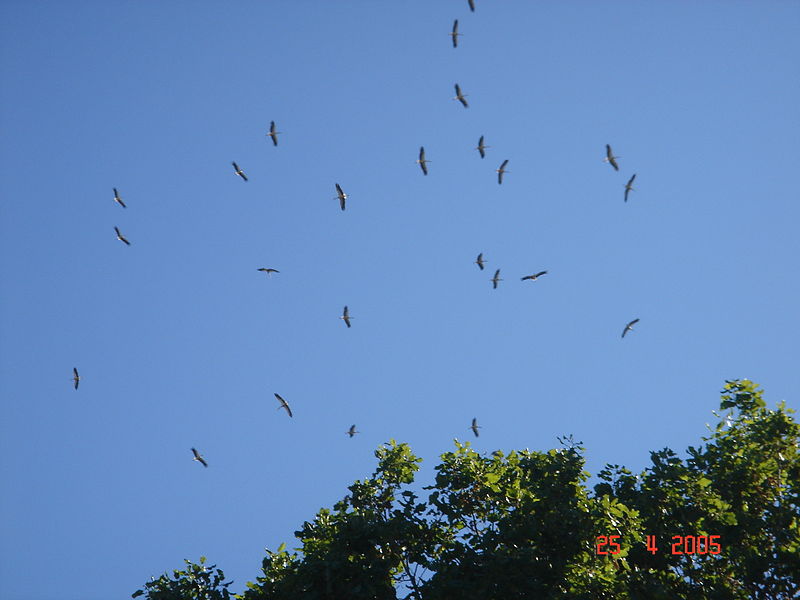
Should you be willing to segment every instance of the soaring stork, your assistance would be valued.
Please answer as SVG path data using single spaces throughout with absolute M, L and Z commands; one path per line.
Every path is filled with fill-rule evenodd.
M 475 262 L 478 266 L 480 270 L 484 270 L 484 265 L 486 261 L 483 258 L 483 253 L 480 253 L 477 258 Z
M 614 156 L 610 145 L 606 144 L 606 157 L 603 162 L 608 162 L 617 172 L 619 169 L 618 164 L 615 160 L 622 157 Z
M 538 273 L 526 276 L 521 278 L 521 281 L 529 280 L 534 281 L 538 279 L 541 275 L 547 274 L 547 270 L 539 272 Z
M 130 246 L 131 244 L 121 233 L 118 227 L 115 226 L 114 228 L 118 240 L 121 241 L 127 245 Z
M 492 281 L 493 285 L 493 289 L 497 289 L 499 281 L 503 281 L 502 280 L 499 276 L 500 272 L 500 269 L 497 269 L 493 277 L 490 281 Z
M 456 96 L 452 99 L 459 100 L 466 109 L 469 106 L 466 100 L 466 95 L 462 94 L 459 84 L 456 83 L 455 86 Z
M 278 140 L 277 136 L 283 132 L 276 131 L 276 126 L 274 121 L 271 121 L 270 130 L 266 135 L 271 138 L 274 146 L 278 146 Z
M 205 460 L 195 448 L 191 448 L 191 450 L 194 456 L 193 460 L 201 463 L 203 466 L 207 468 L 208 466 L 207 462 Z
M 452 39 L 453 48 L 457 48 L 458 42 L 458 37 L 463 34 L 458 33 L 458 21 L 456 18 L 453 25 L 452 31 L 450 35 Z
M 274 395 L 279 402 L 280 406 L 276 408 L 281 409 L 281 408 L 285 409 L 289 417 L 292 417 L 293 415 L 288 403 L 278 394 L 274 392 Z
M 479 434 L 478 429 L 482 427 L 477 424 L 477 418 L 473 418 L 472 423 L 470 428 L 473 432 L 475 436 L 475 437 L 479 437 Z
M 345 209 L 346 200 L 348 196 L 344 193 L 342 189 L 337 182 L 335 185 L 337 192 L 336 198 L 338 198 L 340 202 L 340 206 L 342 211 L 346 210 Z
M 349 429 L 349 430 L 345 432 L 351 439 L 355 434 L 359 433 L 361 433 L 356 430 L 356 426 L 354 423 Z
M 241 177 L 245 182 L 249 180 L 247 177 L 240 167 L 238 166 L 236 162 L 232 162 L 235 172 L 235 174 Z
M 348 328 L 352 327 L 350 322 L 351 318 L 349 314 L 349 310 L 348 306 L 344 306 L 343 313 L 339 318 L 343 320 Z
M 634 325 L 641 319 L 637 318 L 628 323 L 625 327 L 622 333 L 622 338 L 624 338 L 627 333 L 632 330 Z
M 78 372 L 77 368 L 73 367 L 73 376 L 72 380 L 74 384 L 74 390 L 78 390 L 80 379 L 81 379 Z
M 636 178 L 636 174 L 633 174 L 626 184 L 625 186 L 624 201 L 627 202 L 628 196 L 630 191 L 634 191 L 635 188 L 632 187 L 633 182 Z
M 419 152 L 419 157 L 416 161 L 417 164 L 419 164 L 425 176 L 428 174 L 428 169 L 427 171 L 426 163 L 431 162 L 431 161 L 426 160 L 424 147 L 421 146 Z
M 270 278 L 272 273 L 277 273 L 281 272 L 277 270 L 272 268 L 265 268 L 261 267 L 263 268 L 258 268 L 257 271 L 263 272 L 267 274 Z
M 114 196 L 114 201 L 124 208 L 126 208 L 126 204 L 123 201 L 116 188 L 113 188 Z
M 481 158 L 485 158 L 485 149 L 490 147 L 484 144 L 484 137 L 485 136 L 481 135 L 478 146 L 475 148 L 479 151 Z
M 502 184 L 503 177 L 504 173 L 509 172 L 504 169 L 509 161 L 507 158 L 496 171 L 498 174 L 498 184 Z

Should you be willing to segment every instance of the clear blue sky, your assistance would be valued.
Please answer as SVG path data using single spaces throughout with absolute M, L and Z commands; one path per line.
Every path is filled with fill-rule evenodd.
M 800 5 L 793 1 L 479 1 L 471 14 L 465 0 L 364 1 L 3 2 L 0 6 L 2 138 L 0 185 L 1 330 L 0 596 L 9 600 L 123 599 L 149 578 L 205 554 L 224 569 L 238 591 L 258 575 L 264 547 L 293 546 L 293 531 L 374 469 L 373 449 L 391 438 L 406 442 L 426 461 L 420 479 L 427 484 L 438 455 L 452 448 L 453 438 L 472 439 L 479 451 L 553 448 L 558 435 L 571 433 L 587 447 L 587 468 L 594 474 L 607 462 L 645 468 L 650 450 L 698 444 L 725 379 L 748 377 L 764 385 L 770 405 L 784 398 L 797 409 L 800 318 L 799 239 Z M 602 161 L 607 142 L 620 157 L 620 173 Z M 426 178 L 414 161 L 422 144 L 431 163 Z M 264 136 L 272 119 L 283 133 L 277 148 Z M 454 50 L 447 33 L 458 17 L 463 38 Z M 345 213 L 334 199 L 336 181 L 350 196 Z M 468 110 L 451 99 L 457 81 L 469 98 Z M 294 419 L 277 410 L 276 391 L 292 404 Z M 337 318 L 347 303 L 354 319 L 350 330 Z M 623 184 L 635 172 L 635 190 L 624 204 Z M 474 148 L 483 133 L 490 148 L 482 161 Z M 209 469 L 191 461 L 191 446 L 205 454 Z M 500 187 L 494 171 L 506 158 L 509 172 Z M 484 426 L 477 441 L 467 429 L 473 416 Z M 623 341 L 621 328 L 634 317 L 642 320 Z M 518 279 L 541 269 L 549 273 L 534 283 Z M 249 183 L 234 176 L 231 160 L 246 170 Z M 488 280 L 497 267 L 504 279 L 495 291 Z M 69 380 L 75 366 L 83 378 L 77 392 Z M 489 263 L 483 272 L 472 262 L 481 251 Z M 115 239 L 114 225 L 133 243 L 129 248 Z M 128 209 L 113 202 L 112 187 L 118 188 Z M 349 440 L 344 431 L 354 422 L 362 433 Z M 256 268 L 280 269 L 270 279 Z

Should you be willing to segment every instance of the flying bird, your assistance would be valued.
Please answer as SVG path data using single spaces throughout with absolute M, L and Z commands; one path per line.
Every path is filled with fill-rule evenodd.
M 507 158 L 496 171 L 498 174 L 498 184 L 502 184 L 503 177 L 504 173 L 509 172 L 504 169 L 509 161 Z
M 338 318 L 343 319 L 345 323 L 348 328 L 352 327 L 350 322 L 351 318 L 349 314 L 349 310 L 348 306 L 345 306 L 343 311 L 343 315 Z
M 489 281 L 492 281 L 493 285 L 493 289 L 497 289 L 497 288 L 499 281 L 502 281 L 502 279 L 498 277 L 500 273 L 500 269 L 497 269 L 495 273 L 493 278 Z
M 470 428 L 473 432 L 475 436 L 475 437 L 479 437 L 479 434 L 478 429 L 482 427 L 477 424 L 477 418 L 473 418 L 472 423 Z
M 361 433 L 356 430 L 356 426 L 357 425 L 353 424 L 346 433 L 351 439 L 355 434 L 359 433 Z
M 195 448 L 191 448 L 191 450 L 194 456 L 193 460 L 201 463 L 203 466 L 207 468 L 208 466 L 207 462 L 205 460 Z
M 632 187 L 633 182 L 636 178 L 636 174 L 633 174 L 626 184 L 625 186 L 624 201 L 627 202 L 628 196 L 630 191 L 634 191 L 632 190 L 636 189 Z
M 459 100 L 464 107 L 468 109 L 468 104 L 466 100 L 466 95 L 463 95 L 460 88 L 459 84 L 456 83 L 455 86 L 456 96 L 452 99 L 457 100 Z
M 477 258 L 475 262 L 478 266 L 480 270 L 484 270 L 484 265 L 486 261 L 483 258 L 483 253 L 480 253 Z
M 118 227 L 115 226 L 114 229 L 116 233 L 117 239 L 122 242 L 129 246 L 131 245 L 129 241 L 122 235 Z
M 258 271 L 266 273 L 270 278 L 272 273 L 277 273 L 281 272 L 277 270 L 272 268 L 262 268 L 264 267 L 257 269 Z
M 78 372 L 77 368 L 73 368 L 73 376 L 72 380 L 74 384 L 74 390 L 78 390 L 80 379 L 81 379 Z
M 235 170 L 235 174 L 241 177 L 245 182 L 249 180 L 248 179 L 244 172 L 241 169 L 237 164 L 236 162 L 232 162 L 232 164 Z
M 521 278 L 521 281 L 529 280 L 534 281 L 538 279 L 541 275 L 547 274 L 547 270 L 539 272 L 538 273 L 526 276 Z
M 456 48 L 458 44 L 458 37 L 463 34 L 458 33 L 458 21 L 456 18 L 453 25 L 452 32 L 449 34 L 452 38 L 452 43 L 454 48 Z
M 627 333 L 628 332 L 632 330 L 634 325 L 641 319 L 637 318 L 629 322 L 625 327 L 622 333 L 622 338 L 624 338 Z
M 114 196 L 114 201 L 120 205 L 124 208 L 126 208 L 126 204 L 123 201 L 116 188 L 113 188 Z
M 276 131 L 275 121 L 271 121 L 270 130 L 266 135 L 271 138 L 274 146 L 278 146 L 278 140 L 277 136 L 283 132 Z
M 420 166 L 425 176 L 428 174 L 428 171 L 425 163 L 432 162 L 427 160 L 426 161 L 424 147 L 420 146 L 419 157 L 416 161 Z
M 475 7 L 474 0 L 468 0 L 468 3 L 471 11 L 474 12 L 475 12 Z
M 610 145 L 606 144 L 606 157 L 603 162 L 608 162 L 617 172 L 619 169 L 616 159 L 621 157 L 614 156 Z
M 274 394 L 274 395 L 280 403 L 280 407 L 279 405 L 278 409 L 282 409 L 281 408 L 285 409 L 289 417 L 293 417 L 291 409 L 288 404 L 279 394 L 275 393 Z
M 342 189 L 338 183 L 335 184 L 337 192 L 336 198 L 338 198 L 340 202 L 341 211 L 345 211 L 345 206 L 346 200 L 348 196 L 344 193 Z
M 484 144 L 484 136 L 482 135 L 479 140 L 479 144 L 478 145 L 475 149 L 479 151 L 481 158 L 485 158 L 485 149 L 490 147 L 485 145 Z

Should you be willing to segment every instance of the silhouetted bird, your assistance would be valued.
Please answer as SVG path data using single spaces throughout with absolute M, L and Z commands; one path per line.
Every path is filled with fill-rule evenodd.
M 122 242 L 129 246 L 131 245 L 129 241 L 122 235 L 119 229 L 115 225 L 114 229 L 116 233 L 117 239 Z
M 277 270 L 272 268 L 262 268 L 264 267 L 257 269 L 258 271 L 266 273 L 270 278 L 272 273 L 277 273 L 281 272 Z
M 461 91 L 460 87 L 456 82 L 455 86 L 456 96 L 452 99 L 460 101 L 462 105 L 466 108 L 468 108 L 468 104 L 466 100 L 466 95 L 463 95 Z
M 124 208 L 126 208 L 126 204 L 123 201 L 116 188 L 113 188 L 114 196 L 114 201 Z
M 74 389 L 77 390 L 79 386 L 80 378 L 77 368 L 73 368 L 73 376 L 72 380 L 74 384 Z
M 501 269 L 497 269 L 495 273 L 493 278 L 489 281 L 492 281 L 493 285 L 493 289 L 496 289 L 500 280 L 501 282 L 502 280 L 503 279 L 499 278 L 500 270 Z
M 236 162 L 232 162 L 235 172 L 235 174 L 241 177 L 245 182 L 249 180 L 243 171 L 237 164 Z
M 496 171 L 498 174 L 498 184 L 502 184 L 503 177 L 504 173 L 509 172 L 504 169 L 509 161 L 507 158 Z
M 342 189 L 338 183 L 335 184 L 337 192 L 336 198 L 338 198 L 340 202 L 341 211 L 345 211 L 345 206 L 346 200 L 348 196 L 344 193 Z
M 635 325 L 641 319 L 637 318 L 628 323 L 625 327 L 622 333 L 621 337 L 624 338 L 627 333 L 633 329 L 633 325 Z
M 416 162 L 419 164 L 425 176 L 428 174 L 428 169 L 427 171 L 426 163 L 431 162 L 427 160 L 426 161 L 424 147 L 420 146 L 419 157 Z
M 484 136 L 482 135 L 479 140 L 479 145 L 475 148 L 479 151 L 481 158 L 485 158 L 485 149 L 490 147 L 484 144 Z
M 477 418 L 473 418 L 472 423 L 470 428 L 473 432 L 475 436 L 475 437 L 479 437 L 479 434 L 478 429 L 481 428 L 477 423 Z
M 207 468 L 208 466 L 207 462 L 205 460 L 195 448 L 191 448 L 191 450 L 194 456 L 193 460 L 201 463 L 203 466 Z
M 619 169 L 616 159 L 621 157 L 614 156 L 611 149 L 610 145 L 606 144 L 606 157 L 603 162 L 608 162 L 617 172 Z
M 475 262 L 479 267 L 480 270 L 484 270 L 484 265 L 486 261 L 483 258 L 483 253 L 480 253 L 477 258 Z
M 289 417 L 292 417 L 293 415 L 288 403 L 278 394 L 274 392 L 274 395 L 280 403 L 280 406 L 276 408 L 281 409 L 281 408 L 285 409 Z
M 349 314 L 349 310 L 348 306 L 345 306 L 343 311 L 343 315 L 338 318 L 343 319 L 345 323 L 348 328 L 352 327 L 350 322 L 351 318 Z
M 631 178 L 628 181 L 625 186 L 624 201 L 627 202 L 629 192 L 635 190 L 632 186 L 633 182 L 636 178 L 636 174 L 633 174 Z
M 346 433 L 351 438 L 356 434 L 361 432 L 356 431 L 356 426 L 357 425 L 353 424 Z
M 452 32 L 449 34 L 452 38 L 452 43 L 454 48 L 456 48 L 458 44 L 458 37 L 463 34 L 458 33 L 458 21 L 456 18 L 453 25 Z
M 547 274 L 547 271 L 542 271 L 535 274 L 529 275 L 521 278 L 522 281 L 529 280 L 534 281 L 544 274 Z
M 276 131 L 275 121 L 271 121 L 270 130 L 266 135 L 271 138 L 274 146 L 278 146 L 278 140 L 277 136 L 283 132 Z

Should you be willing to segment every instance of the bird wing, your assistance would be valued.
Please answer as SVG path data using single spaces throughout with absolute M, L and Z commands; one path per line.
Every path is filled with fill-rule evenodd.
M 191 450 L 196 460 L 200 458 L 200 454 L 198 452 L 195 448 L 191 448 Z
M 337 192 L 337 193 L 339 196 L 343 196 L 344 194 L 342 189 L 338 183 L 335 184 L 335 185 Z
M 115 233 L 116 233 L 118 237 L 122 237 L 120 231 L 117 226 L 114 227 Z
M 197 459 L 203 466 L 207 468 L 208 466 L 208 464 L 203 457 L 198 457 L 198 459 Z
M 233 168 L 234 166 L 235 171 L 240 171 L 240 169 L 237 164 L 236 162 L 232 162 Z
M 509 159 L 507 159 L 501 164 L 500 169 L 502 171 L 504 171 L 506 166 L 509 161 Z
M 474 0 L 468 0 L 468 3 L 471 11 L 473 12 L 475 11 L 475 7 Z
M 613 156 L 612 150 L 609 144 L 606 144 L 606 159 L 610 161 Z
M 535 275 L 535 278 L 537 278 L 545 274 L 547 274 L 547 271 L 543 271 L 538 273 Z
M 618 171 L 619 169 L 618 163 L 616 162 L 615 157 L 612 156 L 609 160 L 610 163 L 615 170 Z
M 275 122 L 273 121 L 271 121 L 270 130 L 270 134 L 274 135 L 276 132 Z
M 460 99 L 461 104 L 466 108 L 468 108 L 469 105 L 464 96 L 463 95 Z
M 458 98 L 462 96 L 459 84 L 455 84 L 456 97 Z
M 636 177 L 636 174 L 633 174 L 629 180 L 626 185 L 629 186 L 631 186 Z

